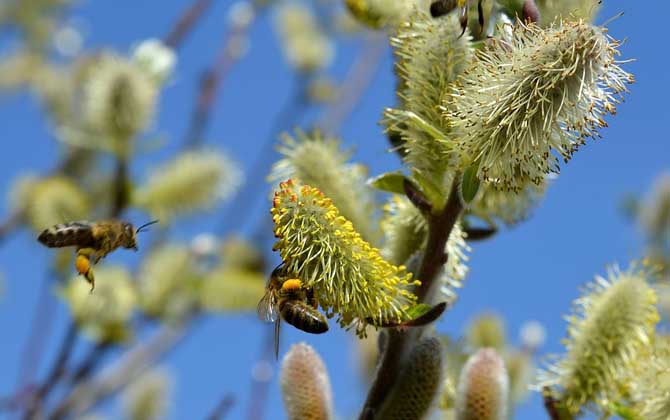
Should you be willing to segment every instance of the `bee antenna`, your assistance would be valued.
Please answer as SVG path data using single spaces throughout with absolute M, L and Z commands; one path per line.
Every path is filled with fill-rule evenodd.
M 142 225 L 136 229 L 136 233 L 138 233 L 142 231 L 145 228 L 151 225 L 158 223 L 160 221 L 157 219 L 152 221 L 151 221 Z

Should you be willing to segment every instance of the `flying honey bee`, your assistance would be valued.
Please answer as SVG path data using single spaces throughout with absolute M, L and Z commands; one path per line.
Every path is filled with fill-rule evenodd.
M 158 222 L 156 219 L 135 229 L 131 223 L 112 219 L 95 222 L 79 221 L 65 223 L 56 225 L 44 230 L 38 237 L 38 241 L 49 248 L 58 248 L 72 246 L 76 247 L 76 254 L 75 267 L 78 273 L 84 276 L 91 285 L 91 293 L 95 287 L 95 281 L 92 266 L 111 252 L 121 247 L 128 249 L 138 250 L 136 235 L 148 226 Z
M 447 14 L 456 9 L 459 9 L 459 20 L 462 30 L 461 37 L 464 33 L 468 24 L 468 6 L 469 0 L 434 0 L 430 6 L 430 12 L 432 17 L 436 18 Z M 478 21 L 480 25 L 480 31 L 483 30 L 484 22 L 484 13 L 482 5 L 483 0 L 478 0 Z
M 329 327 L 325 316 L 317 310 L 317 303 L 312 290 L 303 286 L 301 280 L 287 276 L 284 269 L 283 264 L 274 269 L 269 278 L 265 293 L 258 304 L 257 310 L 259 318 L 266 322 L 275 322 L 275 356 L 278 357 L 280 323 L 282 319 L 291 325 L 303 331 L 314 334 L 320 334 L 326 332 Z

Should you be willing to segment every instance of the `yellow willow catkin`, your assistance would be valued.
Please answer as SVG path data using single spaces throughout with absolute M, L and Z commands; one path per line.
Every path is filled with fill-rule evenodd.
M 594 403 L 604 407 L 620 398 L 621 381 L 628 370 L 633 367 L 642 349 L 650 345 L 659 316 L 655 306 L 657 301 L 655 292 L 646 282 L 647 273 L 633 266 L 623 273 L 615 267 L 608 270 L 607 278 L 597 276 L 584 293 L 575 303 L 575 313 L 569 317 L 568 337 L 566 341 L 567 354 L 540 374 L 539 386 L 558 386 L 562 391 L 561 404 L 573 414 L 579 413 L 586 404 Z
M 292 346 L 282 361 L 280 376 L 280 382 L 282 397 L 286 411 L 289 420 L 327 420 L 332 419 L 332 391 L 326 367 L 317 352 L 310 346 L 304 343 L 300 343 Z
M 442 380 L 442 350 L 440 342 L 437 338 L 428 338 L 421 341 L 412 351 L 391 392 L 376 418 L 392 420 L 418 420 L 423 419 L 431 407 L 440 388 Z
M 416 297 L 409 288 L 420 283 L 411 279 L 404 266 L 396 266 L 383 259 L 379 250 L 364 241 L 348 220 L 341 215 L 330 199 L 317 189 L 307 185 L 300 186 L 289 180 L 280 184 L 280 188 L 275 193 L 271 212 L 275 226 L 274 233 L 278 239 L 273 248 L 279 252 L 288 272 L 302 280 L 306 286 L 312 288 L 320 305 L 329 315 L 337 314 L 339 323 L 346 328 L 355 327 L 358 335 L 364 335 L 366 324 L 383 325 L 407 319 L 407 309 L 416 303 Z

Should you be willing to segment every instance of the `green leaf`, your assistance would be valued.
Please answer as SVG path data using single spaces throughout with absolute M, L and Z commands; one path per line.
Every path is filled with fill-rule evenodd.
M 478 165 L 472 165 L 465 170 L 463 174 L 461 185 L 461 189 L 462 197 L 465 203 L 469 203 L 473 200 L 476 195 L 479 188 L 480 182 L 479 178 L 477 177 Z
M 425 303 L 420 303 L 408 309 L 407 312 L 409 319 L 415 319 L 423 315 L 429 311 L 433 308 L 433 306 Z
M 403 185 L 406 176 L 399 172 L 389 172 L 380 175 L 376 177 L 372 178 L 367 181 L 368 185 L 369 185 L 379 190 L 394 193 L 400 194 L 404 194 L 404 189 Z

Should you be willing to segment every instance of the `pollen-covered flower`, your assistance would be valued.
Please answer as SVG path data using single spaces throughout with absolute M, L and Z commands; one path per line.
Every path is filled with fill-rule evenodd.
M 278 150 L 284 157 L 274 164 L 270 177 L 271 181 L 290 179 L 317 188 L 330 198 L 343 217 L 351 221 L 354 227 L 367 241 L 374 242 L 378 233 L 373 229 L 372 214 L 374 208 L 371 188 L 366 184 L 367 168 L 361 164 L 348 163 L 349 155 L 340 150 L 340 142 L 336 138 L 324 137 L 318 130 L 308 134 L 298 130 L 295 138 L 288 135 L 284 136 Z
M 366 324 L 381 325 L 397 322 L 407 318 L 406 310 L 417 301 L 409 289 L 420 282 L 411 280 L 411 274 L 407 273 L 404 266 L 395 266 L 382 258 L 378 249 L 365 242 L 349 221 L 342 216 L 329 198 L 317 189 L 307 185 L 300 186 L 289 180 L 280 184 L 280 190 L 276 191 L 271 212 L 275 226 L 274 233 L 278 239 L 273 248 L 279 251 L 288 271 L 299 277 L 307 287 L 313 288 L 317 299 L 328 315 L 338 314 L 338 320 L 343 327 L 356 327 L 357 335 L 364 335 Z
M 436 19 L 424 11 L 418 11 L 399 27 L 398 32 L 391 40 L 397 59 L 397 71 L 400 81 L 398 93 L 402 106 L 397 109 L 386 109 L 385 114 L 385 121 L 389 131 L 400 133 L 403 141 L 403 147 L 407 153 L 405 158 L 413 170 L 431 178 L 447 191 L 448 186 L 442 178 L 451 162 L 454 135 L 453 131 L 439 109 L 447 96 L 453 83 L 464 71 L 470 62 L 472 54 L 468 35 L 459 38 L 460 28 L 457 17 L 453 14 Z
M 170 396 L 173 380 L 167 371 L 157 368 L 155 368 L 143 374 L 129 385 L 122 394 L 124 410 L 126 414 L 125 418 L 132 420 L 156 420 L 165 418 L 169 406 Z
M 494 314 L 485 314 L 479 316 L 469 324 L 466 335 L 467 344 L 474 349 L 485 348 L 492 348 L 500 351 L 506 346 L 506 329 L 503 320 L 498 316 Z
M 587 138 L 599 136 L 598 129 L 607 125 L 603 118 L 608 113 L 613 114 L 623 92 L 627 91 L 626 84 L 633 81 L 633 76 L 622 70 L 615 58 L 618 52 L 619 43 L 608 36 L 605 29 L 580 22 L 563 22 L 544 30 L 533 24 L 528 25 L 518 22 L 514 26 L 511 42 L 498 41 L 478 55 L 479 61 L 461 78 L 459 86 L 446 102 L 446 113 L 453 127 L 460 135 L 456 137 L 462 167 L 477 165 L 479 178 L 488 181 L 499 189 L 519 191 L 530 182 L 540 185 L 548 173 L 559 173 L 559 157 L 567 161 Z
M 568 338 L 566 342 L 567 354 L 560 360 L 551 366 L 540 377 L 540 386 L 558 386 L 562 389 L 561 404 L 573 414 L 579 413 L 586 404 L 595 403 L 605 407 L 619 397 L 619 390 L 624 372 L 634 364 L 642 349 L 650 345 L 655 326 L 659 319 L 656 307 L 656 295 L 645 279 L 647 273 L 631 266 L 627 271 L 621 272 L 616 268 L 608 269 L 608 278 L 597 276 L 594 282 L 589 285 L 584 295 L 575 301 L 575 314 L 569 317 Z
M 184 153 L 155 171 L 144 186 L 139 188 L 135 193 L 134 200 L 136 204 L 149 210 L 154 216 L 162 221 L 168 220 L 178 214 L 209 208 L 217 201 L 228 197 L 239 185 L 241 181 L 241 172 L 237 165 L 224 154 L 210 151 L 194 151 Z
M 153 117 L 158 93 L 157 87 L 148 74 L 136 63 L 119 56 L 111 54 L 103 54 L 97 61 L 88 74 L 82 107 L 87 128 L 110 138 L 115 142 L 119 142 L 117 151 L 124 151 L 125 142 L 146 129 Z
M 91 292 L 90 284 L 80 277 L 76 277 L 67 282 L 60 290 L 60 294 L 68 304 L 73 317 L 78 326 L 82 328 L 85 333 L 98 342 L 117 341 L 122 341 L 128 338 L 129 332 L 127 323 L 130 319 L 137 302 L 136 293 L 133 286 L 130 274 L 124 269 L 120 267 L 107 267 L 103 266 L 95 269 L 96 285 L 95 290 Z
M 333 415 L 331 386 L 327 370 L 319 354 L 310 346 L 304 343 L 300 343 L 292 346 L 282 361 L 281 367 L 280 380 L 283 401 L 289 420 L 311 419 L 316 420 L 330 420 Z
M 309 8 L 300 4 L 287 2 L 280 5 L 277 18 L 278 31 L 281 35 L 282 45 L 287 61 L 298 70 L 306 73 L 310 73 L 328 66 L 332 60 L 334 53 L 334 47 L 332 42 L 319 26 L 318 21 Z
M 416 207 L 405 197 L 394 195 L 385 206 L 386 217 L 382 221 L 382 227 L 385 237 L 384 245 L 381 251 L 383 257 L 390 262 L 397 265 L 408 264 L 410 260 L 420 255 L 424 247 L 428 233 L 428 225 L 425 218 Z M 457 297 L 453 289 L 460 288 L 469 270 L 466 263 L 469 259 L 467 253 L 471 250 L 465 241 L 466 236 L 459 221 L 453 227 L 445 247 L 445 251 L 448 256 L 447 262 L 444 266 L 439 278 L 441 299 L 451 302 Z
M 509 380 L 504 361 L 494 349 L 482 348 L 471 356 L 461 371 L 456 398 L 456 420 L 505 420 L 507 416 L 507 409 L 509 389 Z

